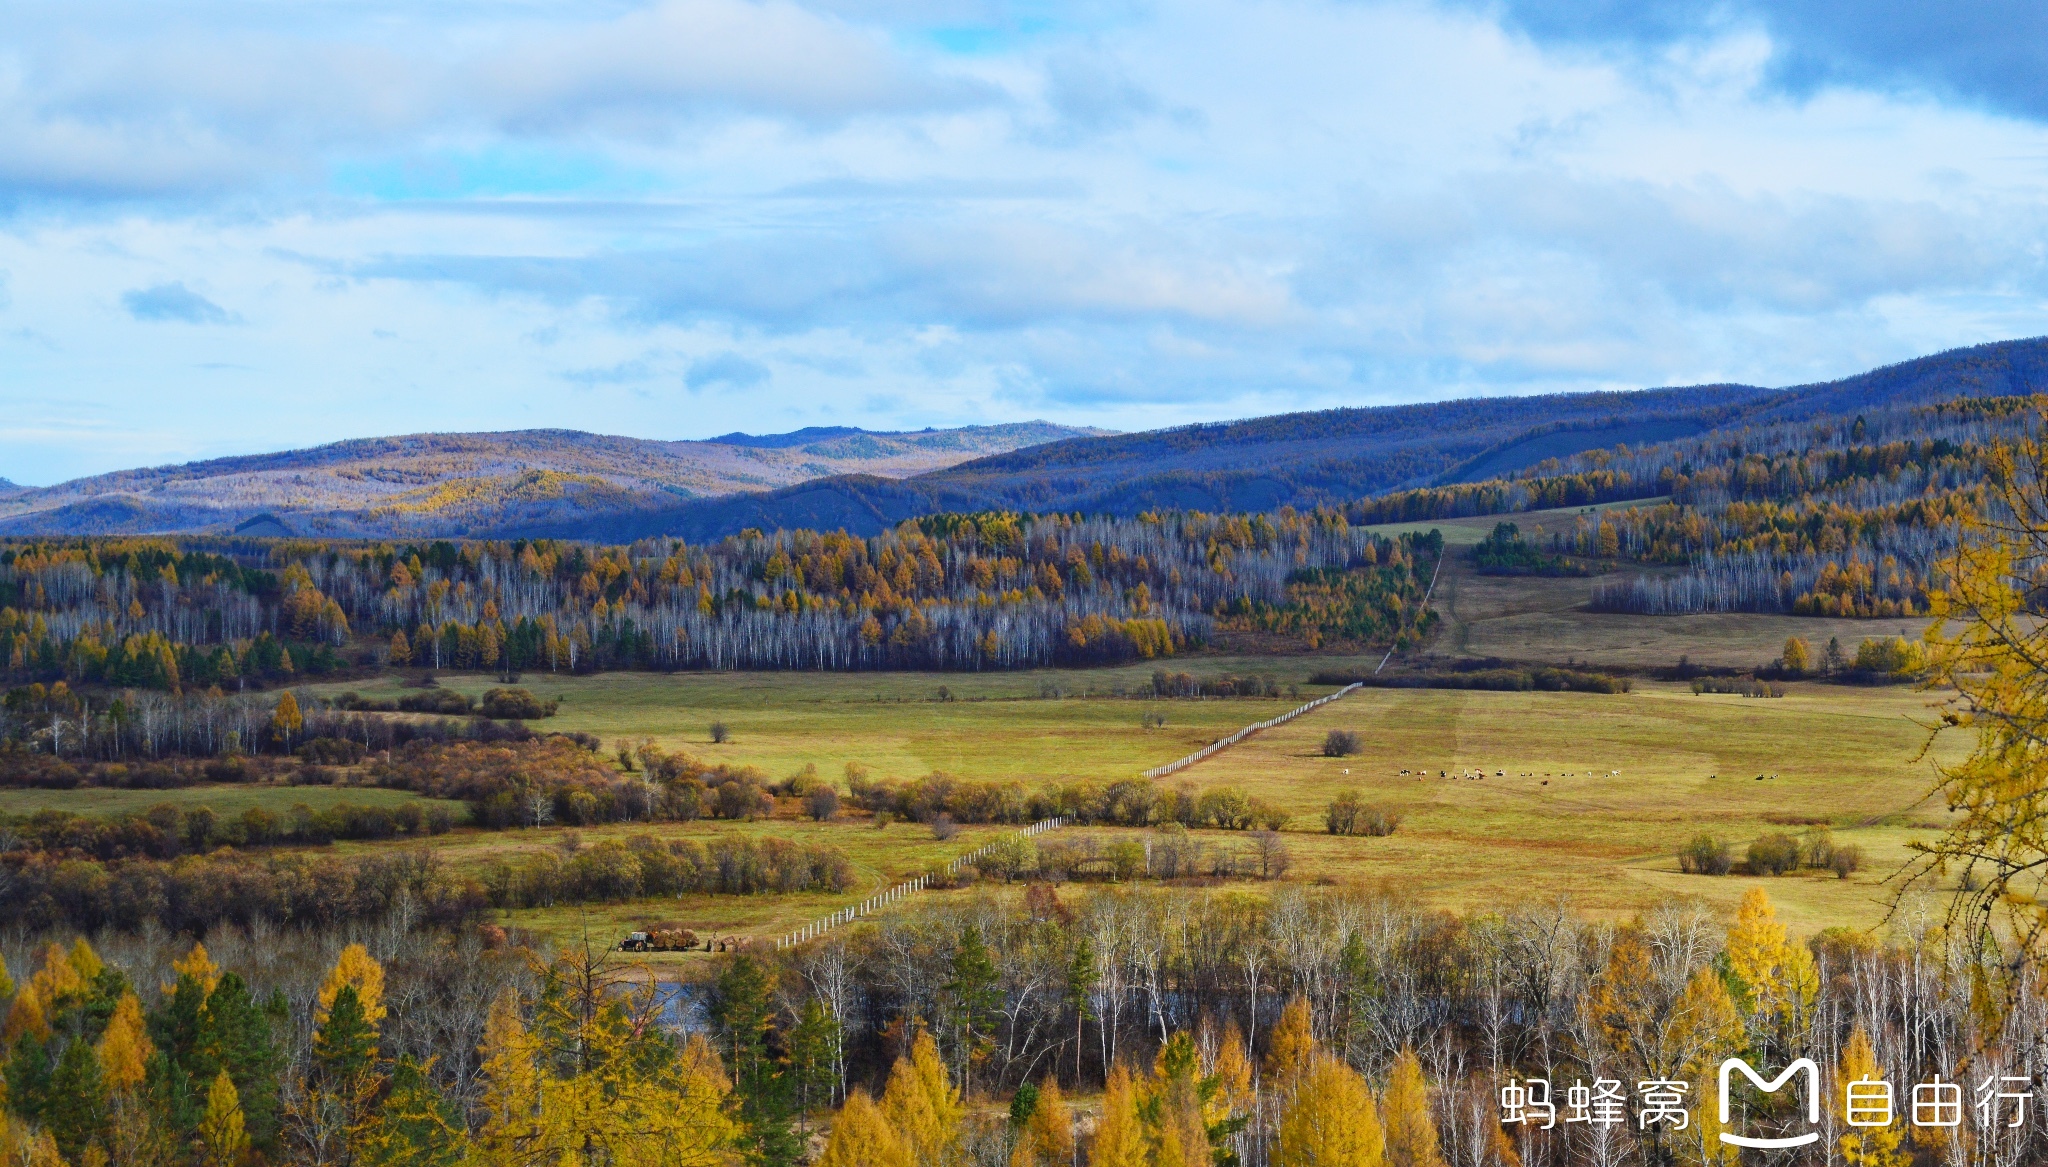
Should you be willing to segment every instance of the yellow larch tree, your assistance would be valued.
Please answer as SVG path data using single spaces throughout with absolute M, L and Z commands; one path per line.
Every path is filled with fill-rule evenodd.
M 508 988 L 495 999 L 487 1021 L 483 1045 L 479 1046 L 481 1087 L 477 1103 L 483 1117 L 476 1132 L 474 1156 L 480 1167 L 515 1167 L 546 1162 L 550 1155 L 540 1118 L 540 1073 L 534 1061 L 538 1045 L 524 1025 L 516 992 Z
M 1010 1161 L 1010 1167 L 1071 1167 L 1075 1151 L 1072 1118 L 1055 1078 L 1048 1075 L 1040 1087 L 1035 1107 L 1016 1143 Z
M 1886 1079 L 1863 1027 L 1857 1026 L 1840 1052 L 1834 1071 L 1835 1082 L 1830 1101 L 1846 1131 L 1837 1142 L 1846 1167 L 1910 1167 L 1913 1155 L 1900 1147 L 1906 1128 L 1903 1114 L 1898 1113 L 1896 1097 L 1891 1123 L 1883 1126 L 1849 1126 L 1849 1088 L 1859 1082 L 1879 1083 Z
M 1212 1126 L 1231 1116 L 1248 1112 L 1255 1101 L 1252 1068 L 1241 1032 L 1233 1020 L 1227 1025 L 1217 1048 L 1211 1073 L 1216 1085 L 1210 1100 L 1205 1118 Z
M 902 1140 L 864 1089 L 854 1088 L 835 1119 L 825 1149 L 814 1167 L 912 1167 L 912 1159 Z
M 46 1129 L 39 1132 L 29 1143 L 25 1161 L 26 1167 L 70 1167 L 59 1152 L 52 1133 Z
M 184 958 L 172 962 L 173 973 L 179 976 L 191 976 L 199 986 L 203 997 L 211 994 L 221 977 L 221 970 L 212 960 L 203 943 L 196 942 Z M 176 986 L 173 982 L 162 985 L 163 991 L 167 995 L 175 991 Z
M 1745 992 L 1753 1025 L 1773 1033 L 1789 1026 L 1796 1027 L 1814 1003 L 1819 991 L 1818 975 L 1810 952 L 1802 945 L 1789 942 L 1767 894 L 1760 888 L 1751 888 L 1743 897 L 1725 943 L 1729 968 Z
M 1723 1059 L 1739 1054 L 1745 1046 L 1746 1033 L 1739 1009 L 1720 976 L 1712 968 L 1697 969 L 1672 1011 L 1667 1044 L 1679 1068 L 1677 1079 L 1694 1083 L 1697 1096 L 1690 1101 L 1694 1119 L 1680 1139 L 1691 1161 L 1707 1167 L 1732 1167 L 1739 1161 L 1740 1148 L 1722 1142 L 1716 1088 L 1718 1066 Z
M 238 1094 L 226 1070 L 221 1070 L 208 1088 L 205 1107 L 198 1126 L 200 1161 L 203 1167 L 234 1167 L 241 1162 L 248 1148 L 245 1120 Z
M 1159 1049 L 1144 1105 L 1154 1142 L 1153 1158 L 1158 1167 L 1207 1167 L 1213 1160 L 1203 1101 L 1203 1085 L 1198 1051 L 1192 1036 L 1184 1031 L 1172 1035 Z
M 1318 1050 L 1297 1076 L 1293 1093 L 1281 1114 L 1273 1167 L 1381 1167 L 1386 1161 L 1386 1141 L 1376 1104 L 1362 1077 L 1338 1059 Z
M 1146 1167 L 1146 1157 L 1144 1131 L 1138 1111 L 1137 1089 L 1129 1072 L 1120 1061 L 1111 1070 L 1106 1083 L 1101 1118 L 1097 1125 L 1088 1161 L 1090 1167 Z
M 1316 1046 L 1309 1006 L 1304 998 L 1296 996 L 1287 1003 L 1279 1021 L 1270 1034 L 1266 1065 L 1268 1079 L 1284 1091 L 1294 1076 L 1305 1067 Z
M 909 1059 L 897 1059 L 885 1088 L 881 1107 L 891 1126 L 903 1140 L 917 1167 L 934 1167 L 947 1161 L 958 1143 L 963 1110 L 957 1088 L 952 1085 L 929 1030 L 918 1033 Z
M 139 999 L 131 991 L 120 998 L 96 1048 L 103 1081 L 109 1091 L 116 1094 L 137 1089 L 146 1079 L 148 1061 L 156 1051 L 147 1033 Z
M 382 998 L 384 983 L 384 971 L 380 963 L 369 955 L 364 945 L 358 943 L 345 946 L 319 988 L 315 1020 L 317 1025 L 326 1021 L 336 996 L 345 984 L 355 987 L 365 1022 L 373 1028 L 378 1027 L 387 1014 Z
M 1390 1167 L 1446 1167 L 1441 1151 L 1439 1137 L 1432 1115 L 1427 1082 L 1418 1058 L 1410 1047 L 1403 1046 L 1392 1067 L 1382 1109 L 1386 1143 L 1386 1161 Z

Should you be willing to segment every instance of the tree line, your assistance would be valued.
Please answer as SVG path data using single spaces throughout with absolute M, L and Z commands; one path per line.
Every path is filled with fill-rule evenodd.
M 170 690 L 245 687 L 383 663 L 434 668 L 575 671 L 616 668 L 989 669 L 1166 658 L 1205 639 L 1219 613 L 1301 607 L 1287 589 L 1299 573 L 1374 568 L 1375 587 L 1400 592 L 1412 549 L 1351 527 L 1341 512 L 1282 510 L 1271 515 L 1152 513 L 1129 519 L 1050 515 L 929 516 L 873 538 L 804 530 L 747 533 L 700 546 L 666 538 L 613 547 L 547 541 L 338 544 L 298 540 L 234 541 L 232 555 L 211 553 L 205 539 L 12 540 L 0 544 L 0 668 L 15 679 Z M 1391 614 L 1362 624 L 1355 613 L 1326 634 L 1392 640 L 1404 625 Z

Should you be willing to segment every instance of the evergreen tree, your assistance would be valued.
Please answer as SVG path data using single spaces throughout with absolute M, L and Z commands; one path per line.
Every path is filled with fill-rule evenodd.
M 774 980 L 768 968 L 750 956 L 742 953 L 727 965 L 716 981 L 711 1015 L 721 1034 L 727 1063 L 730 1068 L 749 1154 L 757 1163 L 779 1165 L 797 1162 L 801 1146 L 792 1127 L 792 1082 L 772 1049 Z
M 392 1070 L 389 1089 L 372 1126 L 362 1140 L 359 1162 L 376 1167 L 455 1167 L 463 1162 L 469 1146 L 460 1115 L 429 1079 L 425 1068 L 410 1058 L 400 1058 Z
M 16 1038 L 5 1076 L 7 1089 L 6 1100 L 12 1110 L 24 1119 L 39 1121 L 49 1097 L 52 1072 L 54 1068 L 44 1041 L 29 1032 Z
M 332 1081 L 344 1082 L 365 1074 L 374 1066 L 379 1050 L 379 1032 L 367 1019 L 355 985 L 342 985 L 315 1032 L 313 1049 L 315 1064 L 323 1075 Z
M 807 1114 L 813 1108 L 830 1105 L 839 1086 L 836 1070 L 836 1053 L 840 1036 L 838 1022 L 827 1012 L 819 999 L 813 996 L 806 999 L 795 1026 L 790 1030 L 788 1065 L 800 1113 Z
M 98 1060 L 91 1044 L 81 1038 L 73 1038 L 66 1042 L 49 1081 L 48 1091 L 41 1106 L 41 1119 L 54 1136 L 62 1153 L 71 1158 L 77 1157 L 89 1141 L 101 1133 L 107 1114 L 107 1095 Z
M 977 927 L 970 926 L 963 929 L 951 963 L 951 978 L 941 987 L 951 1007 L 951 1019 L 958 1036 L 958 1058 L 963 1085 L 971 1087 L 973 1069 L 993 1051 L 997 1011 L 1000 1005 L 999 976 L 992 957 Z
M 1085 1046 L 1083 1035 L 1084 1022 L 1090 1017 L 1091 995 L 1099 975 L 1091 943 L 1086 936 L 1081 936 L 1076 944 L 1073 956 L 1067 968 L 1064 987 L 1066 1004 L 1073 1011 L 1075 1018 L 1075 1059 L 1074 1078 L 1079 1090 L 1082 1079 L 1082 1057 Z
M 278 1087 L 279 1055 L 272 1037 L 271 1017 L 258 1005 L 239 976 L 231 972 L 222 976 L 207 999 L 202 1049 L 209 1066 L 228 1073 L 239 1091 L 247 1131 L 252 1145 L 260 1148 L 271 1146 L 278 1129 Z

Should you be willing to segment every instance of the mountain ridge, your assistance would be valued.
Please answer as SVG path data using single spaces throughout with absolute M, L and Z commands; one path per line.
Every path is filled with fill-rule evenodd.
M 645 439 L 556 428 L 458 433 L 423 433 L 343 440 L 312 447 L 110 472 L 42 488 L 18 487 L 0 495 L 0 535 L 221 532 L 264 514 L 292 533 L 345 537 L 457 535 L 590 513 L 625 514 L 665 509 L 690 498 L 731 496 L 846 473 L 906 477 L 968 458 L 1052 439 L 1107 432 L 1033 421 L 924 431 L 872 431 L 850 427 L 814 427 L 786 435 L 740 435 L 747 443 Z

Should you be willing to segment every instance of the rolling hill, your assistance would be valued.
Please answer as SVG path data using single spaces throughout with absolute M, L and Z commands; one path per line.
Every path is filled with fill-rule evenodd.
M 1116 435 L 1037 422 L 908 434 L 819 426 L 780 435 L 729 434 L 704 442 L 664 442 L 554 430 L 485 434 L 428 434 L 344 442 L 314 449 L 116 473 L 46 488 L 0 491 L 0 534 L 225 533 L 259 521 L 260 533 L 326 536 L 541 536 L 617 542 L 662 534 L 703 542 L 750 528 L 809 528 L 870 534 L 933 511 L 1003 510 L 1133 515 L 1149 510 L 1254 511 L 1352 502 L 1392 492 L 1502 478 L 1595 451 L 1663 446 L 1868 414 L 1894 414 L 1939 401 L 2048 392 L 2048 337 L 1948 351 L 1830 382 L 1775 389 L 1733 384 L 1544 396 L 1476 398 L 1394 407 L 1336 409 Z
M 1028 422 L 919 432 L 873 432 L 848 427 L 812 428 L 782 435 L 731 434 L 709 441 L 657 441 L 562 430 L 416 435 L 344 441 L 309 449 L 116 472 L 47 487 L 0 489 L 0 534 L 224 533 L 259 525 L 262 533 L 326 536 L 446 536 L 578 522 L 597 515 L 615 523 L 670 511 L 683 500 L 763 492 L 807 480 L 849 475 L 910 476 L 986 454 L 1102 431 Z
M 658 513 L 597 516 L 581 527 L 548 526 L 547 535 L 618 540 L 665 533 L 703 541 L 750 527 L 840 527 L 868 535 L 909 517 L 940 510 L 1072 511 L 1130 516 L 1149 509 L 1251 511 L 1340 503 L 1398 490 L 1507 477 L 1532 466 L 1594 450 L 1642 446 L 1915 407 L 1963 397 L 2015 396 L 2048 391 L 2048 337 L 1948 351 L 1835 381 L 1776 389 L 1735 385 L 1524 397 L 1477 398 L 1408 406 L 1318 411 L 1130 434 L 1076 437 L 966 461 L 897 482 L 862 474 L 816 480 L 757 495 L 688 502 Z

